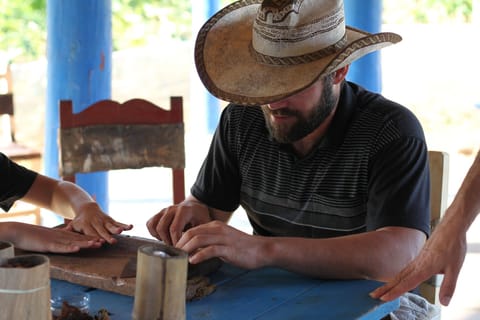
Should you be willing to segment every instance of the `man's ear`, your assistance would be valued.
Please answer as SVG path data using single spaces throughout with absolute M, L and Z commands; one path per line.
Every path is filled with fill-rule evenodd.
M 334 84 L 338 84 L 342 82 L 345 78 L 347 74 L 349 69 L 349 65 L 347 65 L 339 69 L 334 72 L 334 77 L 333 82 Z

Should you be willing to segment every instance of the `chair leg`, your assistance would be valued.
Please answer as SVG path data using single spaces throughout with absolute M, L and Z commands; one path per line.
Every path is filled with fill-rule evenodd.
M 185 199 L 185 190 L 184 173 L 184 169 L 172 169 L 173 181 L 173 204 L 177 204 L 181 202 Z

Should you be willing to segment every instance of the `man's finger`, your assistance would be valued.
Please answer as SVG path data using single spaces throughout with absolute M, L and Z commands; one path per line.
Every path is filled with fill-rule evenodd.
M 453 295 L 456 287 L 456 283 L 458 278 L 458 272 L 451 271 L 447 271 L 445 274 L 444 278 L 441 285 L 439 295 L 440 303 L 445 306 L 448 306 Z

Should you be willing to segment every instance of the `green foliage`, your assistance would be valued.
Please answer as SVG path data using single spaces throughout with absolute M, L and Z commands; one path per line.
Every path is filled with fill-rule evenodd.
M 19 1 L 9 0 L 0 0 L 0 52 L 5 52 L 6 57 L 10 60 L 16 57 L 22 57 L 26 59 L 35 58 L 44 54 L 46 41 L 46 31 L 45 4 L 46 0 L 23 0 Z
M 427 0 L 428 6 L 433 9 L 429 11 L 433 11 L 437 10 L 444 13 L 444 17 L 452 18 L 456 20 L 464 21 L 469 22 L 471 18 L 472 8 L 472 0 Z M 426 18 L 423 22 L 426 23 L 430 21 Z
M 191 1 L 208 1 L 204 0 L 112 0 L 112 21 L 113 45 L 115 50 L 136 46 L 159 41 L 163 38 L 170 37 L 187 40 L 192 38 L 191 23 L 192 18 Z M 10 59 L 21 60 L 28 60 L 37 59 L 45 55 L 47 18 L 46 13 L 47 0 L 0 0 L 0 54 L 5 53 Z M 423 23 L 453 21 L 470 22 L 472 13 L 472 0 L 384 0 L 384 14 L 386 22 L 394 22 L 398 23 L 409 22 L 419 22 Z M 233 0 L 219 0 L 221 7 L 233 2 Z
M 112 27 L 114 48 L 119 49 L 147 44 L 147 43 L 159 41 L 163 37 L 168 37 L 186 40 L 191 38 L 191 24 L 192 16 L 190 0 L 158 0 L 154 1 L 136 0 L 112 0 Z
M 404 0 L 400 1 L 396 0 L 383 0 L 384 14 L 384 21 L 387 23 L 447 23 L 454 22 L 467 23 L 471 22 L 472 16 L 472 0 Z
M 191 39 L 191 11 L 190 0 L 155 0 L 151 1 L 139 0 L 112 0 L 112 29 L 113 45 L 115 50 L 122 49 L 129 47 L 143 45 L 153 41 L 158 41 L 163 37 L 186 39 Z M 5 56 L 10 60 L 21 61 L 37 59 L 45 55 L 47 31 L 47 23 L 46 10 L 47 0 L 0 0 L 0 55 Z

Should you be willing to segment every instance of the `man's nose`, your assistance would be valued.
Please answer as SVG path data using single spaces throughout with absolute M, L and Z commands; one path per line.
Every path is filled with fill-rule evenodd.
M 275 110 L 287 107 L 288 106 L 288 102 L 287 99 L 282 100 L 278 101 L 268 104 L 268 108 L 271 110 Z

